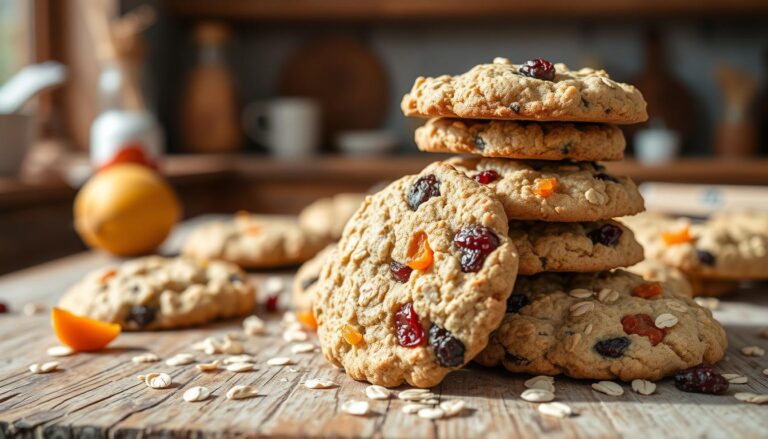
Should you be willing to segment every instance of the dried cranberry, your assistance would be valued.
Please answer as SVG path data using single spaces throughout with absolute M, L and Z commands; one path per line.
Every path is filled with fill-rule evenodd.
M 499 179 L 500 176 L 498 172 L 494 170 L 485 170 L 473 176 L 474 180 L 482 184 L 488 184 Z
M 553 81 L 555 76 L 555 70 L 552 63 L 543 59 L 528 60 L 525 64 L 520 66 L 519 71 L 522 75 L 544 80 Z
M 662 341 L 666 333 L 666 330 L 656 327 L 652 318 L 646 314 L 632 314 L 622 318 L 622 325 L 626 334 L 634 334 L 647 337 L 654 346 Z
M 509 313 L 517 313 L 522 308 L 530 303 L 529 299 L 526 295 L 522 294 L 513 294 L 508 298 L 506 312 Z
M 678 372 L 674 377 L 676 387 L 680 390 L 687 392 L 691 392 L 713 394 L 721 394 L 727 391 L 729 387 L 729 382 L 723 376 L 716 372 L 713 366 L 709 364 L 704 363 Z
M 697 248 L 696 253 L 697 257 L 701 263 L 710 266 L 714 266 L 716 261 L 715 256 L 710 252 L 706 250 L 698 250 Z
M 156 311 L 154 308 L 146 306 L 134 305 L 130 309 L 126 319 L 127 322 L 135 322 L 138 327 L 142 328 L 148 325 L 154 321 L 156 317 Z
M 587 235 L 594 244 L 600 244 L 608 246 L 615 246 L 618 242 L 623 232 L 621 228 L 612 224 L 605 224 L 600 227 L 587 233 Z
M 452 336 L 451 332 L 434 324 L 430 329 L 429 334 L 429 343 L 432 345 L 439 364 L 444 367 L 456 367 L 464 364 L 464 359 L 465 345 L 459 340 Z
M 305 279 L 301 282 L 302 289 L 304 289 L 305 290 L 318 281 L 319 277 L 313 277 Z
M 484 262 L 488 255 L 498 247 L 500 243 L 499 238 L 491 231 L 487 228 L 482 226 L 471 226 L 460 231 L 454 238 L 454 244 L 460 248 L 462 252 L 461 259 L 462 272 L 478 272 L 482 267 Z
M 413 270 L 412 268 L 408 266 L 395 261 L 390 262 L 390 272 L 392 276 L 395 280 L 399 282 L 403 283 L 407 283 Z
M 418 207 L 429 199 L 436 196 L 440 196 L 440 183 L 435 176 L 430 174 L 416 180 L 409 190 L 407 196 L 408 203 L 411 209 L 415 211 Z
M 1 302 L 0 303 L 0 314 L 3 314 L 8 312 L 8 307 L 5 303 Z
M 599 341 L 594 345 L 594 349 L 602 356 L 610 358 L 617 358 L 622 356 L 624 352 L 629 346 L 631 343 L 627 337 L 619 337 L 615 338 Z
M 266 311 L 273 313 L 278 311 L 278 301 L 279 295 L 277 294 L 272 294 L 266 297 L 265 306 Z
M 611 182 L 618 183 L 618 181 L 616 178 L 605 173 L 599 173 L 594 175 L 594 178 L 605 181 L 609 181 Z
M 413 309 L 413 305 L 409 302 L 404 304 L 396 311 L 394 321 L 397 338 L 400 345 L 406 347 L 415 347 L 425 344 L 425 336 L 424 331 L 419 322 L 419 317 Z

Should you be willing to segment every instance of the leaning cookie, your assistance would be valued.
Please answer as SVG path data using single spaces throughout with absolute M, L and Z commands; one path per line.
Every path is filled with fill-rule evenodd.
M 524 159 L 594 161 L 607 160 L 622 160 L 625 146 L 625 139 L 620 129 L 614 125 L 600 124 L 588 124 L 553 122 L 549 123 L 534 123 L 521 121 L 477 120 L 446 118 L 433 118 L 415 131 L 415 142 L 420 150 L 429 152 L 466 153 L 489 157 Z
M 311 310 L 316 296 L 319 276 L 322 268 L 331 258 L 336 247 L 336 244 L 330 244 L 313 258 L 303 264 L 299 269 L 294 277 L 292 289 L 292 303 L 295 310 Z
M 151 256 L 128 261 L 115 268 L 101 269 L 88 274 L 84 279 L 72 287 L 61 299 L 59 305 L 73 313 L 108 322 L 120 324 L 123 330 L 154 330 L 179 328 L 202 324 L 213 320 L 245 315 L 253 311 L 255 303 L 255 290 L 247 281 L 245 273 L 233 264 L 221 261 L 200 262 L 180 257 L 172 258 Z
M 509 221 L 509 235 L 518 250 L 520 259 L 519 274 L 530 275 L 545 271 L 552 272 L 595 272 L 633 265 L 643 259 L 643 249 L 635 240 L 631 231 L 618 222 L 609 220 L 593 222 L 569 223 L 550 223 L 535 221 Z
M 613 81 L 605 71 L 586 68 L 574 72 L 563 64 L 552 64 L 544 60 L 534 60 L 522 65 L 517 65 L 504 58 L 497 58 L 490 64 L 481 64 L 462 74 L 454 76 L 422 77 L 417 78 L 410 92 L 403 97 L 400 107 L 406 116 L 432 117 L 437 116 L 482 119 L 526 120 L 613 123 L 619 124 L 638 123 L 647 120 L 646 103 L 640 91 L 630 85 Z
M 452 158 L 444 162 L 493 189 L 503 204 L 507 215 L 511 219 L 563 222 L 595 221 L 639 213 L 644 210 L 644 201 L 637 188 L 630 178 L 610 175 L 599 163 L 562 161 L 558 162 L 512 160 L 484 158 Z
M 347 225 L 331 262 L 324 265 L 320 276 L 314 310 L 318 325 L 318 335 L 325 358 L 345 370 L 351 378 L 389 387 L 407 383 L 420 387 L 429 387 L 439 384 L 447 373 L 466 364 L 486 346 L 490 334 L 500 322 L 515 280 L 518 260 L 514 246 L 507 235 L 507 219 L 502 206 L 489 188 L 480 185 L 447 165 L 435 163 L 417 175 L 402 178 L 366 200 Z
M 328 198 L 323 198 L 316 201 L 304 208 L 299 215 L 299 224 L 305 229 L 322 236 L 326 236 L 329 240 L 338 240 L 341 236 L 344 226 L 349 219 L 359 207 L 365 197 L 365 194 L 351 193 L 341 193 Z
M 508 300 L 507 314 L 483 353 L 476 358 L 477 362 L 489 366 L 502 364 L 508 371 L 550 375 L 564 374 L 574 378 L 631 380 L 636 379 L 657 380 L 703 362 L 714 363 L 723 358 L 727 344 L 724 330 L 708 310 L 699 306 L 690 298 L 672 291 L 664 284 L 646 281 L 640 276 L 620 270 L 610 272 L 576 275 L 547 273 L 530 277 L 519 277 L 513 294 Z
M 679 270 L 666 264 L 658 259 L 646 259 L 626 269 L 628 271 L 639 275 L 648 281 L 655 281 L 665 283 L 669 286 L 670 290 L 674 291 L 689 297 L 693 296 L 694 292 L 692 284 L 686 276 Z
M 198 259 L 219 259 L 229 261 L 247 269 L 270 268 L 300 264 L 311 258 L 328 244 L 327 238 L 301 228 L 294 216 L 282 216 L 254 215 L 243 212 L 236 215 L 233 220 L 221 221 L 214 221 L 204 224 L 193 231 L 184 243 L 182 254 Z

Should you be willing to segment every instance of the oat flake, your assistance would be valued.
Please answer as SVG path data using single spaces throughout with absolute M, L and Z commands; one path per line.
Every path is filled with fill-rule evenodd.
M 189 354 L 181 353 L 174 356 L 165 361 L 166 365 L 171 366 L 178 366 L 190 364 L 195 362 L 195 357 Z
M 237 373 L 252 371 L 254 368 L 254 364 L 252 363 L 233 363 L 226 366 L 226 370 Z
M 47 349 L 47 355 L 55 357 L 62 357 L 69 356 L 75 353 L 75 350 L 68 346 L 59 345 L 61 346 L 53 346 Z
M 294 345 L 291 347 L 291 351 L 294 355 L 295 354 L 307 353 L 315 351 L 316 347 L 314 344 L 310 343 L 299 343 Z
M 248 385 L 236 385 L 229 389 L 226 394 L 226 398 L 232 400 L 244 399 L 252 397 L 258 395 L 258 389 L 252 386 Z
M 595 306 L 594 302 L 588 301 L 583 302 L 578 302 L 574 304 L 569 308 L 571 316 L 577 317 L 585 314 L 594 310 Z
M 150 373 L 144 376 L 144 381 L 146 385 L 154 389 L 161 389 L 169 387 L 172 383 L 172 379 L 171 376 L 165 373 Z
M 218 370 L 220 366 L 221 362 L 217 359 L 210 363 L 202 363 L 198 364 L 195 366 L 198 371 L 205 372 L 209 372 Z
M 443 418 L 445 414 L 443 410 L 439 408 L 434 408 L 429 407 L 420 409 L 417 413 L 419 417 L 432 420 L 437 419 Z
M 291 358 L 287 357 L 275 357 L 268 360 L 266 364 L 273 366 L 282 366 L 286 365 L 295 364 L 293 360 Z
M 554 393 L 548 390 L 536 388 L 529 388 L 522 392 L 520 396 L 524 400 L 530 402 L 548 402 L 554 400 L 555 396 Z
M 156 355 L 152 353 L 146 353 L 144 354 L 143 354 L 132 357 L 132 362 L 135 363 L 145 363 L 156 362 L 160 361 L 160 358 Z
M 674 326 L 678 323 L 678 318 L 670 313 L 665 313 L 660 315 L 656 318 L 654 323 L 656 327 L 661 329 L 664 328 L 670 328 Z
M 336 387 L 339 385 L 333 381 L 325 379 L 309 379 L 304 382 L 304 386 L 311 389 L 326 389 Z
M 416 403 L 411 402 L 404 405 L 401 410 L 405 413 L 410 414 L 414 414 L 418 412 L 420 410 L 425 408 L 429 408 L 430 407 L 424 404 Z
M 391 392 L 386 388 L 382 386 L 376 385 L 370 385 L 365 390 L 366 397 L 373 400 L 385 400 L 391 398 Z
M 538 405 L 538 409 L 539 413 L 550 416 L 561 418 L 565 418 L 571 416 L 573 412 L 570 406 L 560 402 L 549 402 Z
M 748 382 L 748 377 L 741 375 L 737 374 L 723 373 L 724 374 L 720 374 L 731 384 L 744 384 Z
M 449 417 L 457 415 L 463 411 L 465 407 L 465 403 L 463 400 L 453 399 L 444 401 L 439 404 L 439 408 L 443 410 L 444 414 Z
M 656 389 L 656 384 L 650 381 L 641 379 L 636 379 L 631 382 L 631 387 L 636 393 L 644 395 L 650 395 L 654 393 Z
M 765 350 L 757 346 L 746 346 L 741 348 L 741 353 L 745 355 L 750 356 L 761 357 L 765 355 Z
M 196 402 L 203 401 L 209 398 L 211 392 L 205 387 L 199 386 L 195 386 L 185 391 L 183 395 L 183 399 L 188 402 Z
M 591 385 L 594 390 L 607 395 L 614 396 L 619 396 L 623 395 L 624 391 L 622 387 L 618 384 L 614 382 L 608 381 L 600 381 Z
M 341 408 L 342 411 L 348 414 L 358 416 L 363 416 L 368 414 L 370 410 L 370 405 L 367 401 L 353 400 L 342 403 Z
M 59 367 L 59 363 L 55 361 L 47 362 L 41 364 L 35 363 L 29 366 L 29 371 L 36 374 L 41 374 L 48 373 L 54 371 Z

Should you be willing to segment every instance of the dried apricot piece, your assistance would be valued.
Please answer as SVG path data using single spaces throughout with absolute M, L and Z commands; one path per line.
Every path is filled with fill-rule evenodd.
M 54 307 L 51 314 L 52 322 L 55 334 L 61 343 L 72 348 L 77 351 L 96 351 L 104 348 L 120 334 L 121 330 L 120 325 L 96 320 L 81 316 L 76 315 L 57 307 Z
M 343 338 L 350 344 L 354 346 L 360 344 L 363 340 L 363 335 L 353 327 L 350 325 L 344 325 L 341 330 Z
M 621 322 L 625 333 L 630 334 L 634 334 L 647 337 L 650 340 L 651 344 L 655 346 L 662 341 L 666 333 L 664 329 L 656 327 L 652 318 L 646 314 L 634 314 L 623 317 Z
M 689 228 L 686 226 L 679 230 L 666 232 L 662 232 L 661 235 L 662 239 L 666 245 L 672 245 L 686 243 L 694 241 L 692 236 L 691 236 Z
M 534 181 L 533 188 L 533 192 L 542 197 L 547 197 L 553 194 L 556 190 L 558 186 L 557 178 L 539 178 Z
M 658 282 L 652 282 L 640 284 L 634 287 L 632 291 L 632 296 L 648 299 L 655 297 L 662 293 L 663 289 Z
M 413 237 L 410 242 L 407 254 L 408 258 L 406 265 L 413 269 L 420 270 L 426 270 L 433 264 L 434 258 L 434 254 L 429 244 L 427 234 L 422 231 L 418 231 Z
M 317 322 L 312 311 L 310 310 L 305 310 L 303 311 L 297 311 L 296 316 L 299 321 L 310 330 L 315 331 L 317 330 L 318 326 Z

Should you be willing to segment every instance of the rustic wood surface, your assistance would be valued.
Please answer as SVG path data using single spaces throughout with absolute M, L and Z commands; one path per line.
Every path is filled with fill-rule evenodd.
M 206 337 L 241 329 L 240 321 L 222 322 L 195 329 L 123 334 L 105 351 L 60 358 L 61 370 L 47 374 L 32 375 L 27 369 L 31 363 L 50 361 L 45 349 L 57 344 L 46 313 L 29 316 L 19 312 L 25 303 L 53 304 L 65 289 L 89 270 L 116 262 L 101 253 L 82 253 L 0 278 L 0 300 L 9 304 L 14 312 L 0 316 L 0 437 L 223 437 L 227 436 L 390 437 L 563 437 L 767 437 L 768 425 L 767 407 L 738 402 L 732 395 L 737 392 L 768 393 L 768 377 L 761 372 L 768 367 L 768 357 L 744 357 L 738 349 L 749 344 L 768 348 L 768 341 L 757 334 L 768 325 L 768 290 L 764 285 L 743 291 L 723 301 L 716 315 L 727 328 L 730 346 L 728 356 L 718 365 L 721 371 L 749 376 L 747 384 L 733 385 L 726 395 L 716 396 L 679 392 L 669 379 L 660 382 L 656 394 L 646 397 L 632 392 L 626 383 L 624 396 L 612 397 L 592 391 L 590 382 L 556 378 L 557 400 L 569 404 L 578 415 L 563 420 L 539 415 L 536 405 L 519 399 L 526 376 L 475 366 L 452 373 L 434 390 L 442 400 L 461 397 L 469 407 L 458 417 L 431 421 L 401 412 L 402 400 L 372 401 L 373 414 L 358 418 L 339 411 L 342 401 L 364 398 L 365 384 L 348 379 L 343 372 L 328 365 L 319 353 L 291 354 L 290 344 L 281 339 L 280 314 L 258 313 L 268 320 L 268 335 L 247 337 L 246 350 L 258 359 L 257 370 L 245 373 L 219 372 L 202 374 L 192 365 L 173 367 L 160 363 L 133 364 L 130 357 L 150 350 L 165 359 L 176 353 L 193 352 L 190 345 Z M 173 375 L 174 387 L 156 391 L 137 381 L 136 375 L 159 370 Z M 248 400 L 227 400 L 223 394 L 234 384 L 250 384 L 259 388 L 259 396 Z M 207 402 L 189 403 L 182 400 L 183 391 L 195 385 L 207 386 L 214 394 Z M 334 379 L 341 386 L 326 390 L 309 390 L 300 383 L 314 377 Z M 293 270 L 270 273 L 252 273 L 251 280 L 259 285 L 269 276 L 279 276 L 289 282 Z M 286 355 L 298 361 L 295 366 L 266 366 L 267 358 Z M 166 251 L 175 248 L 181 235 L 175 235 Z M 196 353 L 199 361 L 215 357 Z

